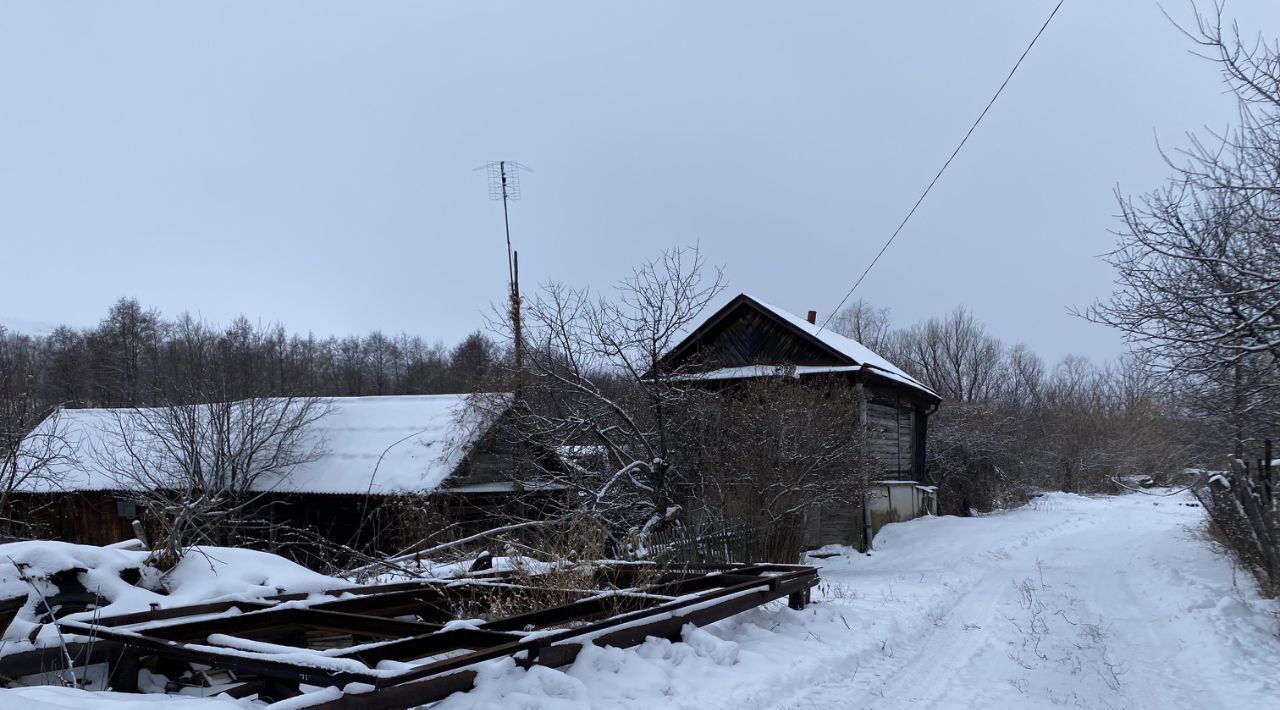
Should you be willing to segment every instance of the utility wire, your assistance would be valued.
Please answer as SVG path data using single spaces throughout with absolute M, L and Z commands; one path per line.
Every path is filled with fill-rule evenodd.
M 818 329 L 819 334 L 830 321 L 838 313 L 912 217 L 987 114 L 1008 84 L 1031 50 L 1052 21 L 1065 1 L 1059 0 L 1049 15 L 1020 56 L 996 91 L 955 149 L 947 159 L 906 215 L 858 279 L 845 295 L 835 309 L 831 311 Z

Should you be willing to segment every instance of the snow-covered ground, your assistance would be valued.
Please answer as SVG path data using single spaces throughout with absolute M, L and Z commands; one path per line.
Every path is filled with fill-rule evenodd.
M 595 649 L 566 670 L 536 668 L 528 672 L 495 662 L 476 691 L 450 697 L 439 708 L 722 708 L 728 710 L 819 708 L 1054 708 L 1280 708 L 1280 605 L 1258 597 L 1253 580 L 1210 547 L 1203 533 L 1203 512 L 1189 495 L 1089 498 L 1053 493 L 1024 508 L 983 517 L 922 519 L 885 528 L 871 556 L 851 554 L 820 561 L 824 582 L 813 606 L 801 613 L 779 608 L 758 610 L 687 635 L 684 645 L 655 640 L 633 650 Z
M 687 628 L 683 643 L 654 639 L 633 649 L 589 648 L 571 668 L 520 670 L 507 660 L 482 664 L 479 688 L 438 703 L 439 710 L 475 708 L 722 708 L 735 710 L 817 708 L 1186 708 L 1280 708 L 1280 605 L 1258 597 L 1252 580 L 1211 548 L 1203 533 L 1203 512 L 1188 495 L 1089 498 L 1053 493 L 1024 508 L 978 518 L 935 518 L 888 526 L 877 539 L 877 551 L 869 556 L 850 553 L 819 561 L 824 581 L 809 609 L 796 613 L 776 604 L 700 629 Z M 130 708 L 129 698 L 50 689 L 0 690 L 0 708 Z M 236 707 L 234 700 L 181 705 L 196 710 Z
M 145 564 L 149 552 L 121 547 L 101 547 L 46 541 L 27 541 L 0 545 L 0 597 L 29 596 L 26 606 L 9 625 L 0 641 L 0 654 L 19 653 L 40 646 L 57 645 L 61 640 L 54 625 L 37 623 L 43 607 L 40 596 L 50 597 L 60 591 L 47 579 L 55 572 L 72 569 L 88 570 L 79 577 L 87 588 L 110 603 L 97 610 L 68 615 L 67 620 L 87 619 L 97 615 L 113 615 L 147 610 L 152 603 L 173 606 L 229 600 L 253 600 L 277 594 L 282 590 L 293 592 L 315 592 L 349 586 L 350 582 L 322 575 L 275 555 L 247 549 L 208 547 L 195 548 L 165 576 Z M 137 586 L 124 581 L 119 573 L 128 567 L 139 571 L 142 581 Z M 4 709 L 4 690 L 0 688 L 0 710 Z

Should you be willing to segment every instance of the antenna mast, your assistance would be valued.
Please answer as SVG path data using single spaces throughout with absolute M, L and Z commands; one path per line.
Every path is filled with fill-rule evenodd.
M 512 247 L 509 217 L 509 202 L 520 199 L 521 194 L 519 176 L 521 170 L 531 171 L 528 167 L 514 161 L 490 161 L 483 167 L 488 173 L 490 199 L 502 202 L 507 253 L 509 300 L 509 317 L 513 328 L 515 371 L 515 389 L 517 397 L 521 394 L 523 382 L 523 345 L 521 315 L 521 299 L 519 287 L 519 276 L 518 253 Z

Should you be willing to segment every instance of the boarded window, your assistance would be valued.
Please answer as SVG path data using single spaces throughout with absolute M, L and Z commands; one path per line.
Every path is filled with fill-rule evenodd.
M 117 516 L 123 518 L 134 518 L 137 514 L 136 502 L 132 500 L 122 499 L 116 499 L 115 503 Z
M 881 401 L 868 403 L 867 408 L 869 434 L 868 438 L 870 453 L 881 461 L 884 473 L 895 476 L 912 473 L 914 412 L 911 404 Z
M 909 404 L 904 404 L 899 407 L 898 414 L 898 433 L 899 445 L 897 470 L 903 474 L 908 474 L 913 471 L 913 430 L 914 416 L 913 407 Z

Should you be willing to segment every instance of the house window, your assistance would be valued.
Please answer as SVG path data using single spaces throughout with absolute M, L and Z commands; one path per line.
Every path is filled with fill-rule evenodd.
M 132 518 L 136 517 L 137 511 L 136 502 L 132 500 L 122 499 L 116 499 L 116 509 L 118 517 L 127 518 Z

